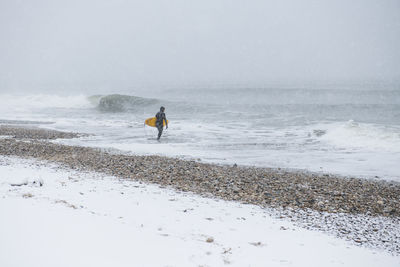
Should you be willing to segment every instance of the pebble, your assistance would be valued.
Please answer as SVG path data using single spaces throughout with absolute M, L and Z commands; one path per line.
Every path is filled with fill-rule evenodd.
M 207 243 L 211 243 L 214 242 L 214 239 L 211 237 L 207 238 L 206 241 Z

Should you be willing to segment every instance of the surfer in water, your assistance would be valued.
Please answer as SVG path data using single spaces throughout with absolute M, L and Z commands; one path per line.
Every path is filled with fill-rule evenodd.
M 165 120 L 166 129 L 168 129 L 168 124 L 165 113 L 164 114 L 165 108 L 163 107 L 164 106 L 160 107 L 160 111 L 156 114 L 156 126 L 158 130 L 158 136 L 157 140 L 160 140 L 161 134 L 162 136 L 163 128 L 163 123 Z

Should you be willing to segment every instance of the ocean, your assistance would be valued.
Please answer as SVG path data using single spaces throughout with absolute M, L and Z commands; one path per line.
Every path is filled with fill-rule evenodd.
M 70 145 L 78 145 L 104 148 L 114 152 L 141 155 L 161 155 L 212 163 L 277 168 L 335 174 L 346 176 L 400 181 L 400 88 L 395 86 L 350 86 L 337 88 L 333 86 L 328 88 L 312 88 L 252 87 L 231 88 L 227 87 L 211 88 L 194 88 L 138 90 L 125 90 L 95 94 L 65 93 L 61 94 L 1 94 L 0 117 L 0 124 L 12 124 L 86 133 L 92 135 L 74 140 L 60 140 L 54 141 Z M 144 125 L 144 120 L 155 115 L 161 106 L 165 106 L 169 127 L 164 132 L 160 142 L 156 141 L 157 130 Z

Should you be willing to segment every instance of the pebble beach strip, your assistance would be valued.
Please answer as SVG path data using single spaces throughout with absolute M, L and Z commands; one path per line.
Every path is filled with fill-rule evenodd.
M 296 223 L 310 229 L 326 231 L 361 245 L 383 249 L 400 256 L 400 184 L 393 182 L 338 177 L 327 174 L 323 175 L 312 173 L 263 168 L 218 165 L 158 156 L 136 156 L 112 153 L 100 149 L 58 144 L 48 141 L 60 138 L 73 138 L 83 136 L 76 133 L 69 133 L 33 128 L 25 128 L 12 126 L 0 126 L 0 155 L 28 157 L 55 162 L 73 169 L 100 172 L 123 178 L 158 184 L 164 187 L 171 187 L 182 192 L 192 192 L 202 195 L 262 206 L 268 209 L 279 218 L 290 218 Z

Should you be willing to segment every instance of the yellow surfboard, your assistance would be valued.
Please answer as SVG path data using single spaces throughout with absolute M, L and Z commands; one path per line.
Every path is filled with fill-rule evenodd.
M 145 124 L 152 127 L 156 127 L 156 117 L 151 117 L 153 118 L 149 118 L 145 120 Z M 165 126 L 166 125 L 164 120 L 163 122 L 163 126 Z M 169 123 L 168 119 L 167 122 Z

